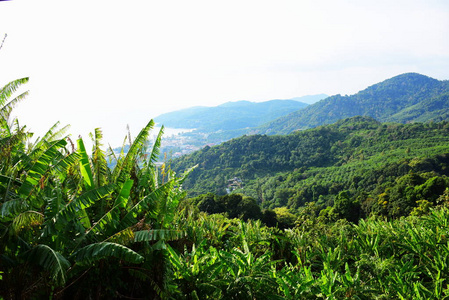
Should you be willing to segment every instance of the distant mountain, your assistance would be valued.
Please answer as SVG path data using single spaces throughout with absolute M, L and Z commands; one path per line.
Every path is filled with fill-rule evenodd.
M 320 95 L 299 97 L 294 100 L 290 99 L 284 100 L 277 99 L 264 102 L 256 102 L 244 101 L 228 102 L 218 106 L 212 107 L 194 107 L 164 114 L 155 118 L 156 122 L 162 124 L 167 127 L 178 128 L 192 128 L 205 132 L 213 132 L 221 130 L 233 130 L 251 127 L 255 127 L 306 107 L 308 104 L 299 101 L 302 99 L 309 102 L 324 98 L 327 95 Z
M 299 97 L 297 97 L 289 99 L 289 100 L 293 100 L 298 101 L 309 104 L 313 104 L 319 101 L 328 97 L 328 95 L 324 94 L 320 94 L 316 95 L 310 95 Z
M 441 81 L 416 73 L 405 73 L 374 85 L 354 95 L 346 96 L 337 95 L 329 97 L 309 106 L 302 110 L 297 111 L 261 126 L 259 132 L 274 134 L 286 134 L 296 130 L 310 128 L 326 124 L 330 124 L 342 119 L 355 116 L 370 116 L 381 122 L 396 122 L 403 123 L 449 120 L 449 81 Z

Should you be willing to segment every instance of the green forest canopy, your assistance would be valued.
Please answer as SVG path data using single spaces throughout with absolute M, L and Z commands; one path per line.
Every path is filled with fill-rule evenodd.
M 432 124 L 379 124 L 372 120 L 348 119 L 337 124 L 291 135 L 292 151 L 288 152 L 289 141 L 278 137 L 252 136 L 232 141 L 225 145 L 203 150 L 211 154 L 200 169 L 214 164 L 221 147 L 238 146 L 227 160 L 230 168 L 237 168 L 229 158 L 245 158 L 247 154 L 264 152 L 258 148 L 267 142 L 275 155 L 270 164 L 280 166 L 275 172 L 296 171 L 287 169 L 285 159 L 303 157 L 305 166 L 299 175 L 346 166 L 361 167 L 366 160 L 369 166 L 382 165 L 383 159 L 406 167 L 383 171 L 395 184 L 379 196 L 382 201 L 390 201 L 396 194 L 405 191 L 405 195 L 425 197 L 432 207 L 423 202 L 407 217 L 387 221 L 374 216 L 351 223 L 345 213 L 354 208 L 351 193 L 339 192 L 332 205 L 317 216 L 315 203 L 309 202 L 297 213 L 294 228 L 285 230 L 263 226 L 261 221 L 230 219 L 223 214 L 202 214 L 191 201 L 186 201 L 182 186 L 191 175 L 178 176 L 166 166 L 157 169 L 155 165 L 163 129 L 149 151 L 146 142 L 155 123 L 151 120 L 130 145 L 128 153 L 116 156 L 111 150 L 103 148 L 101 129 L 94 129 L 92 151 L 87 150 L 81 138 L 74 143 L 55 125 L 42 137 L 32 142 L 30 132 L 16 120 L 10 118 L 12 109 L 27 93 L 11 99 L 12 93 L 29 80 L 25 78 L 10 83 L 0 91 L 0 299 L 15 299 L 240 299 L 444 299 L 449 297 L 449 239 L 449 192 L 447 188 L 440 194 L 442 184 L 446 186 L 447 158 L 443 136 L 449 128 L 447 122 Z M 250 207 L 254 207 L 252 199 L 234 195 L 218 199 L 218 203 L 232 207 L 241 199 Z M 306 152 L 293 152 L 299 136 L 303 138 Z M 269 169 L 263 168 L 255 176 L 271 176 Z M 285 208 L 275 212 L 289 219 Z M 252 141 L 251 148 L 245 148 L 242 141 Z M 402 140 L 406 148 L 394 148 Z M 310 148 L 315 146 L 321 146 L 315 154 Z M 107 167 L 110 159 L 115 161 L 114 167 Z M 417 147 L 418 142 L 426 142 L 425 146 Z M 273 142 L 282 142 L 278 149 Z M 339 140 L 342 144 L 331 150 Z M 252 175 L 239 174 L 246 179 Z
M 436 177 L 440 178 L 440 189 L 444 189 L 444 182 L 447 182 L 449 153 L 449 122 L 400 124 L 392 123 L 380 123 L 369 117 L 353 117 L 336 123 L 283 136 L 273 136 L 255 135 L 238 138 L 214 147 L 209 147 L 187 156 L 172 161 L 171 165 L 174 170 L 180 171 L 197 164 L 199 165 L 186 180 L 184 186 L 191 196 L 212 192 L 219 195 L 225 194 L 229 178 L 240 177 L 244 185 L 235 191 L 256 199 L 263 208 L 272 208 L 286 206 L 295 211 L 309 202 L 316 202 L 322 205 L 332 205 L 335 198 L 341 191 L 347 191 L 349 196 L 360 201 L 367 215 L 373 211 L 399 216 L 408 214 L 419 199 L 426 196 L 416 194 L 395 213 L 381 210 L 373 199 L 378 199 L 379 195 L 386 193 L 391 197 L 388 206 L 397 210 L 395 201 L 404 196 L 405 191 L 394 195 L 388 192 L 400 183 L 403 176 L 416 176 L 412 188 Z

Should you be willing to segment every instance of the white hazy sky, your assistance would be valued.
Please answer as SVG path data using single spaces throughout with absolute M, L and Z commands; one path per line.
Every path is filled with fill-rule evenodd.
M 71 124 L 70 133 L 76 137 L 81 134 L 87 140 L 87 133 L 98 127 L 102 127 L 107 143 L 117 146 L 121 144 L 128 123 L 134 136 L 151 119 L 162 113 L 198 105 L 210 106 L 237 100 L 263 101 L 278 98 L 283 99 L 318 93 L 335 94 L 353 94 L 373 84 L 405 72 L 416 72 L 441 80 L 449 79 L 449 0 L 293 0 L 254 1 L 236 0 L 216 1 L 212 0 L 122 1 L 106 0 L 84 1 L 13 0 L 0 3 L 0 42 L 8 34 L 0 54 L 0 86 L 16 78 L 30 76 L 30 83 L 25 87 L 32 93 L 13 113 L 36 134 L 41 135 L 58 120 L 62 125 Z

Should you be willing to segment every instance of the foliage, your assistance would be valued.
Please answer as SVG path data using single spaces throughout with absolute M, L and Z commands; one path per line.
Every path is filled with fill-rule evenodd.
M 68 147 L 69 138 L 63 135 L 64 128 L 58 131 L 56 123 L 43 137 L 34 142 L 28 141 L 32 134 L 9 120 L 10 109 L 18 98 L 8 102 L 8 98 L 19 85 L 28 81 L 24 79 L 13 82 L 1 90 L 2 117 L 0 146 L 2 150 L 0 165 L 0 257 L 0 269 L 2 273 L 0 284 L 0 295 L 6 298 L 72 297 L 77 298 L 114 297 L 164 297 L 168 265 L 166 247 L 166 242 L 182 238 L 184 232 L 171 226 L 179 201 L 184 195 L 181 188 L 183 177 L 176 177 L 173 171 L 165 167 L 159 172 L 155 165 L 162 129 L 149 156 L 145 147 L 154 122 L 150 121 L 131 144 L 127 154 L 117 156 L 102 149 L 102 133 L 98 128 L 92 136 L 93 143 L 92 155 L 88 153 L 81 138 L 76 141 L 77 148 Z M 107 165 L 107 160 L 115 159 L 115 167 L 111 170 Z
M 220 219 L 220 229 L 200 226 L 197 222 L 197 216 L 184 223 L 192 226 L 186 238 L 192 243 L 192 247 L 185 247 L 181 250 L 170 248 L 170 258 L 175 270 L 173 280 L 176 291 L 172 296 L 176 299 L 320 299 L 341 299 L 345 298 L 362 299 L 443 299 L 449 296 L 449 292 L 446 288 L 449 268 L 446 257 L 448 252 L 447 233 L 449 212 L 447 208 L 440 207 L 419 218 L 409 217 L 392 221 L 387 221 L 374 218 L 363 220 L 356 226 L 344 220 L 329 224 L 317 223 L 311 226 L 299 226 L 293 229 L 282 231 L 278 229 L 260 226 L 258 222 L 250 221 L 246 222 L 227 219 Z M 210 217 L 213 223 L 218 215 L 202 216 L 202 223 Z M 217 244 L 209 244 L 209 240 L 221 241 Z
M 448 120 L 448 108 L 447 103 L 449 95 L 449 81 L 441 81 L 416 73 L 405 73 L 371 86 L 351 96 L 345 96 L 337 95 L 329 97 L 322 101 L 263 125 L 259 129 L 259 133 L 276 134 L 287 134 L 291 132 L 333 123 L 341 119 L 357 116 L 370 116 L 381 122 L 394 122 L 403 123 L 437 121 Z
M 252 219 L 255 220 L 260 219 L 262 215 L 260 208 L 255 199 L 238 194 L 234 194 L 219 196 L 214 195 L 210 193 L 198 196 L 190 200 L 201 210 L 210 214 L 219 213 L 224 213 L 230 218 L 240 218 L 244 220 Z
M 370 118 L 364 117 L 356 117 L 337 122 L 337 123 L 284 136 L 264 136 L 260 135 L 246 136 L 213 147 L 209 147 L 185 157 L 172 161 L 171 165 L 174 170 L 181 171 L 193 165 L 199 165 L 186 180 L 184 186 L 192 196 L 210 192 L 220 195 L 225 193 L 226 184 L 230 178 L 239 177 L 243 183 L 242 188 L 234 191 L 256 199 L 263 209 L 271 209 L 285 206 L 295 212 L 309 202 L 315 202 L 324 208 L 328 206 L 332 207 L 342 191 L 345 191 L 348 201 L 354 205 L 354 212 L 339 213 L 339 218 L 350 216 L 351 221 L 373 213 L 395 217 L 408 215 L 419 200 L 427 200 L 434 203 L 448 185 L 448 170 L 449 154 L 447 150 L 449 124 L 445 122 L 423 124 L 419 123 L 407 124 L 382 124 Z M 420 180 L 409 180 L 412 175 Z
M 288 137 L 246 137 L 242 139 L 251 142 L 246 149 L 239 139 L 223 147 L 227 152 L 220 152 L 215 148 L 205 149 L 207 159 L 199 164 L 203 170 L 224 154 L 222 163 L 229 162 L 228 169 L 237 168 L 239 161 L 231 161 L 234 156 L 249 164 L 245 157 L 259 154 L 268 160 L 266 168 L 260 160 L 261 171 L 244 184 L 254 187 L 254 198 L 237 193 L 226 195 L 205 194 L 188 200 L 182 188 L 188 176 L 198 171 L 189 170 L 179 178 L 166 164 L 157 169 L 155 164 L 163 129 L 150 151 L 145 147 L 154 122 L 150 121 L 131 144 L 126 155 L 102 150 L 102 132 L 97 128 L 91 137 L 93 142 L 92 152 L 88 152 L 81 137 L 74 143 L 55 125 L 40 139 L 30 143 L 31 134 L 15 120 L 10 120 L 9 110 L 0 128 L 0 297 L 7 299 L 94 299 L 113 298 L 140 299 L 449 299 L 449 193 L 447 173 L 448 156 L 445 152 L 448 123 L 397 125 L 383 125 L 371 120 L 352 119 Z M 292 201 L 301 194 L 310 200 L 296 208 Z M 275 156 L 264 154 L 261 147 L 268 142 Z M 275 204 L 276 208 L 261 211 L 255 197 L 264 205 Z M 284 146 L 300 144 L 294 151 L 278 148 L 276 144 Z M 0 96 L 7 100 L 11 95 L 7 88 Z M 108 160 L 114 160 L 114 168 L 107 167 Z M 389 155 L 381 153 L 391 146 Z M 271 177 L 270 167 L 277 173 Z M 349 178 L 343 181 L 342 171 Z M 298 170 L 288 169 L 288 163 Z

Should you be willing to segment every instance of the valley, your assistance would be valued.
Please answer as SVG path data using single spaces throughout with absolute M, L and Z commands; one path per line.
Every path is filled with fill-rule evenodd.
M 224 119 L 202 111 L 204 123 L 165 139 L 152 119 L 124 148 L 104 149 L 102 129 L 96 128 L 91 135 L 92 149 L 87 149 L 81 136 L 74 141 L 55 125 L 41 138 L 31 141 L 33 133 L 11 116 L 14 99 L 10 100 L 11 91 L 28 82 L 28 77 L 13 81 L 0 91 L 1 118 L 0 127 L 0 298 L 47 298 L 220 299 L 443 299 L 449 296 L 448 284 L 449 154 L 448 83 L 413 73 L 393 77 L 351 96 L 331 96 L 278 117 L 251 125 L 237 122 L 221 129 Z M 224 105 L 230 107 L 253 104 L 244 102 Z M 179 124 L 187 125 L 191 121 L 178 117 Z

